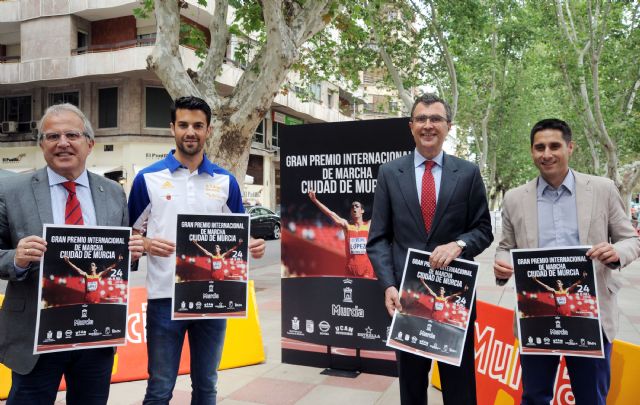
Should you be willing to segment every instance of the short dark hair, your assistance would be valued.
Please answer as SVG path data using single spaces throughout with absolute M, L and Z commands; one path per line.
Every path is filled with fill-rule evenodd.
M 443 104 L 446 112 L 446 116 L 447 122 L 451 122 L 452 116 L 451 108 L 447 102 L 443 99 L 435 94 L 431 93 L 426 93 L 416 98 L 412 107 L 411 112 L 411 117 L 413 118 L 414 111 L 418 104 L 422 103 L 428 106 L 435 103 L 439 103 Z
M 536 133 L 543 130 L 548 129 L 558 130 L 562 132 L 562 136 L 567 145 L 572 141 L 572 134 L 570 126 L 564 121 L 556 118 L 547 118 L 549 119 L 544 119 L 536 123 L 531 130 L 530 137 L 530 143 L 532 147 L 534 142 L 534 137 Z
M 178 109 L 199 110 L 205 113 L 206 117 L 207 125 L 210 125 L 212 113 L 210 106 L 202 99 L 197 97 L 191 96 L 177 98 L 174 102 L 174 104 L 171 109 L 171 122 L 175 124 L 176 120 L 176 110 Z

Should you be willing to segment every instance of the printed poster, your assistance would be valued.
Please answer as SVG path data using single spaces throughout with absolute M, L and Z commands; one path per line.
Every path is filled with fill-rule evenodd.
M 174 276 L 174 292 L 172 298 L 173 313 L 171 319 L 236 318 L 243 318 L 247 317 L 248 259 L 248 250 L 250 221 L 247 214 L 193 215 L 179 214 L 177 220 L 176 264 Z
M 405 118 L 286 126 L 280 127 L 281 150 L 282 286 L 282 359 L 284 363 L 352 370 L 389 375 L 396 375 L 395 352 L 385 346 L 391 320 L 384 306 L 384 291 L 376 276 L 366 251 L 366 244 L 370 229 L 374 194 L 380 165 L 411 153 L 415 146 Z
M 590 246 L 575 246 L 547 249 L 517 249 L 511 251 L 516 286 L 518 331 L 521 344 L 520 352 L 524 354 L 548 354 L 582 356 L 604 358 L 597 292 L 597 283 L 592 260 L 585 255 Z
M 477 272 L 479 267 L 479 263 L 460 259 L 453 260 L 446 268 L 438 269 L 431 268 L 429 264 L 430 252 L 409 249 L 400 290 L 400 299 L 402 310 L 395 313 L 392 322 L 390 334 L 387 340 L 387 346 L 457 366 L 461 363 L 465 340 L 474 298 Z
M 47 242 L 47 249 L 40 263 L 40 282 L 38 294 L 40 305 L 37 316 L 36 334 L 33 354 L 90 348 L 125 345 L 126 340 L 130 261 L 128 244 L 132 228 L 120 227 L 97 227 L 66 225 L 44 225 L 43 237 Z

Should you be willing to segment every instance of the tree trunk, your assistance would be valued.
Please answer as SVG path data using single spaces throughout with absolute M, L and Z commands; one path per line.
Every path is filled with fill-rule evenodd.
M 239 79 L 231 95 L 223 96 L 217 92 L 214 79 L 218 75 L 222 65 L 229 33 L 227 24 L 228 0 L 215 0 L 215 10 L 209 29 L 212 35 L 210 47 L 198 73 L 189 76 L 181 60 L 179 43 L 180 23 L 180 2 L 173 0 L 155 0 L 155 13 L 157 24 L 157 37 L 155 46 L 147 60 L 148 68 L 157 75 L 172 98 L 195 96 L 202 98 L 212 107 L 212 135 L 206 142 L 206 153 L 212 161 L 233 173 L 242 187 L 248 163 L 253 133 L 270 108 L 273 101 L 293 64 L 299 56 L 299 49 L 308 39 L 323 29 L 332 17 L 333 0 L 316 0 L 302 4 L 272 0 L 261 0 L 266 41 Z

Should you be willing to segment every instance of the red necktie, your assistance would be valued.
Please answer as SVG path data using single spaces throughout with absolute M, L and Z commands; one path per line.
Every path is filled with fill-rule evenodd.
M 67 181 L 62 184 L 68 192 L 65 210 L 65 224 L 78 225 L 84 225 L 80 203 L 76 195 L 76 183 L 72 181 Z
M 432 169 L 435 164 L 435 161 L 425 161 L 425 170 L 422 179 L 421 206 L 422 214 L 427 232 L 431 231 L 430 230 L 436 207 L 436 200 L 435 181 L 432 173 Z

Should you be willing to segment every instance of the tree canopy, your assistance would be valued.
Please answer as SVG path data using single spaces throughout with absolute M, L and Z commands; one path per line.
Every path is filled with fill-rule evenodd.
M 212 20 L 208 28 L 210 40 L 192 28 L 180 28 L 179 12 L 187 3 L 173 0 L 143 0 L 142 12 L 155 12 L 158 28 L 157 44 L 148 62 L 173 97 L 188 94 L 202 95 L 213 107 L 217 137 L 208 145 L 209 153 L 238 174 L 244 174 L 252 134 L 279 91 L 286 91 L 288 73 L 295 72 L 298 79 L 313 82 L 328 79 L 353 90 L 361 85 L 362 71 L 384 71 L 376 85 L 396 90 L 407 111 L 415 93 L 432 88 L 452 104 L 457 132 L 457 150 L 461 156 L 478 161 L 494 205 L 505 191 L 536 175 L 530 156 L 529 130 L 536 121 L 554 116 L 570 122 L 577 147 L 571 165 L 578 170 L 610 177 L 626 199 L 640 182 L 640 105 L 636 96 L 640 86 L 640 3 L 603 0 L 550 0 L 543 2 L 531 0 L 313 0 L 215 0 Z M 251 45 L 237 47 L 235 59 L 244 61 L 247 66 L 232 94 L 221 94 L 213 84 L 220 71 L 231 34 L 251 38 Z M 198 72 L 187 71 L 182 64 L 178 52 L 179 40 L 196 48 L 202 59 Z M 233 19 L 228 18 L 229 5 L 233 6 Z

